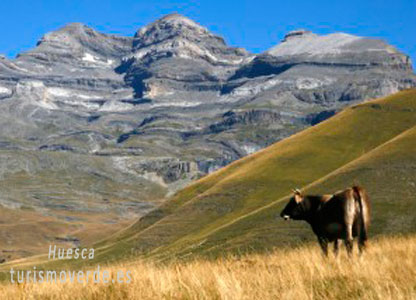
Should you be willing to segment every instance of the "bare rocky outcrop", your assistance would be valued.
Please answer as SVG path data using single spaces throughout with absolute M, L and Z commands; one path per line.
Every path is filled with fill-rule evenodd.
M 304 29 L 288 32 L 281 42 L 264 53 L 254 54 L 243 49 L 228 46 L 223 39 L 197 23 L 181 15 L 172 13 L 140 29 L 131 38 L 100 33 L 82 24 L 72 23 L 42 37 L 35 48 L 12 59 L 0 57 L 0 162 L 0 180 L 16 184 L 16 180 L 38 179 L 26 190 L 5 189 L 1 195 L 3 203 L 18 203 L 44 209 L 65 205 L 67 209 L 125 212 L 120 206 L 102 205 L 102 197 L 132 206 L 139 215 L 154 207 L 143 203 L 149 200 L 159 200 L 201 176 L 331 116 L 345 106 L 416 86 L 416 80 L 409 57 L 383 41 L 340 33 L 321 36 Z M 86 195 L 91 199 L 97 199 L 97 206 L 80 205 L 76 201 Z M 59 184 L 47 185 L 48 171 Z M 65 194 L 69 190 L 74 192 L 70 199 L 55 196 L 60 193 Z M 74 178 L 75 184 L 69 187 L 67 178 Z

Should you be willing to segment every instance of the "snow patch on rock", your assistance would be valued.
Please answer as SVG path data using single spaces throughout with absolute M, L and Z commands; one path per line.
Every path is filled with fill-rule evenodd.
M 90 63 L 95 63 L 100 62 L 99 58 L 96 57 L 89 53 L 84 53 L 84 56 L 82 58 L 83 61 L 92 62 Z
M 321 87 L 333 83 L 331 82 L 335 81 L 329 78 L 324 78 L 324 80 L 313 78 L 302 77 L 297 79 L 295 84 L 297 89 L 313 89 Z
M 82 61 L 89 63 L 96 64 L 104 66 L 110 66 L 114 64 L 116 62 L 112 59 L 110 59 L 104 60 L 98 57 L 91 54 L 92 53 L 85 52 L 83 57 L 82 58 L 81 57 Z
M 261 149 L 261 147 L 254 145 L 242 145 L 241 148 L 247 155 L 255 152 Z
M 10 96 L 12 94 L 12 90 L 6 87 L 0 86 L 0 96 Z

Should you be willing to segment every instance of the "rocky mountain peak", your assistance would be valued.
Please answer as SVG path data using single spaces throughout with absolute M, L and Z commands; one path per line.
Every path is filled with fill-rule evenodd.
M 206 39 L 214 37 L 208 30 L 190 19 L 181 15 L 174 13 L 176 14 L 170 14 L 138 30 L 134 36 L 133 47 L 136 49 L 159 43 L 163 43 L 167 41 L 181 41 L 185 40 L 194 43 L 198 43 Z M 219 37 L 215 37 L 216 43 L 225 44 L 222 38 Z
M 299 29 L 288 32 L 283 38 L 282 42 L 285 42 L 292 39 L 297 38 L 312 37 L 317 36 L 316 34 L 312 33 L 312 31 L 304 29 Z
M 65 25 L 61 28 L 56 31 L 57 32 L 67 32 L 74 33 L 88 31 L 94 31 L 94 30 L 85 24 L 80 22 L 72 22 Z
M 90 35 L 95 35 L 99 34 L 91 28 L 81 23 L 70 23 L 57 30 L 48 33 L 43 36 L 38 42 L 38 46 L 42 44 L 49 43 L 56 43 L 64 45 L 70 43 L 70 40 L 74 40 L 78 39 L 82 36 L 87 34 Z
M 137 31 L 133 40 L 133 50 L 131 54 L 125 57 L 124 61 L 131 65 L 133 60 L 135 65 L 148 65 L 165 58 L 181 59 L 192 60 L 193 64 L 203 64 L 197 67 L 194 65 L 187 69 L 192 73 L 212 73 L 210 65 L 219 65 L 235 67 L 243 63 L 249 55 L 247 51 L 239 48 L 228 47 L 222 38 L 210 32 L 204 27 L 186 17 L 175 13 L 163 17 Z M 182 76 L 186 72 L 182 71 L 181 75 L 175 72 L 174 77 Z M 163 70 L 163 77 L 167 75 Z M 210 76 L 212 79 L 218 75 Z
M 303 29 L 288 32 L 282 42 L 265 52 L 265 54 L 277 59 L 282 58 L 291 60 L 295 59 L 298 63 L 303 62 L 327 63 L 347 65 L 353 65 L 362 67 L 371 65 L 383 68 L 390 68 L 404 70 L 412 73 L 412 66 L 407 55 L 402 54 L 395 48 L 382 40 L 378 39 L 356 36 L 351 34 L 340 32 L 323 35 L 314 34 L 310 31 Z
M 194 21 L 182 15 L 175 13 L 169 14 L 142 28 L 136 33 L 135 37 L 140 37 L 153 31 L 168 31 L 178 33 L 185 33 L 191 31 L 201 34 L 205 34 L 209 33 L 207 29 L 198 24 Z
M 94 62 L 100 57 L 112 59 L 124 56 L 131 51 L 132 37 L 125 37 L 106 34 L 98 32 L 84 24 L 80 23 L 70 23 L 60 28 L 46 34 L 37 42 L 37 47 L 27 52 L 20 55 L 20 59 L 39 59 L 42 61 L 58 61 L 79 59 L 81 61 L 92 61 L 91 57 L 95 57 Z
M 347 51 L 348 46 L 357 41 L 364 38 L 344 33 L 334 33 L 326 35 L 318 35 L 306 30 L 302 29 L 289 32 L 285 37 L 281 43 L 268 50 L 267 53 L 276 56 L 281 56 L 304 55 L 304 54 L 311 55 L 334 54 L 340 54 Z

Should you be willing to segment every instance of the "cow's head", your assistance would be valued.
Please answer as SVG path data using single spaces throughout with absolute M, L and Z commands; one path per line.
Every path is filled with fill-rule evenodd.
M 305 209 L 303 203 L 304 197 L 299 189 L 294 189 L 293 192 L 294 194 L 289 201 L 289 202 L 282 211 L 280 215 L 280 216 L 286 220 L 292 219 L 296 220 L 300 220 L 304 218 L 305 213 Z

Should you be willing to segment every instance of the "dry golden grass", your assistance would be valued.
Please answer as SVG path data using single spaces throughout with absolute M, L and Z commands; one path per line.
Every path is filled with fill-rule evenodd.
M 161 266 L 143 262 L 135 262 L 107 267 L 114 274 L 119 270 L 132 270 L 132 280 L 131 284 L 81 284 L 77 283 L 53 284 L 48 283 L 19 285 L 6 283 L 0 285 L 0 294 L 2 299 L 361 299 L 416 299 L 416 237 L 398 237 L 394 238 L 384 238 L 372 243 L 364 257 L 348 259 L 344 250 L 338 259 L 331 257 L 326 260 L 322 258 L 319 250 L 314 244 L 297 249 L 278 250 L 270 254 L 259 254 L 213 261 L 198 260 L 184 263 L 173 263 Z

